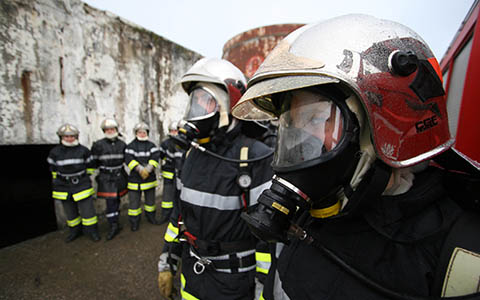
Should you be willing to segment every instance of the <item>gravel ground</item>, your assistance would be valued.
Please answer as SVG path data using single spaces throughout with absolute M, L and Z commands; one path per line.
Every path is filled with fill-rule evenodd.
M 66 230 L 58 231 L 11 246 L 0 249 L 0 299 L 74 299 L 78 300 L 107 299 L 162 299 L 158 293 L 157 282 L 157 263 L 163 244 L 163 236 L 166 229 L 166 224 L 159 226 L 148 224 L 143 215 L 139 231 L 131 233 L 126 216 L 120 216 L 124 228 L 112 241 L 106 241 L 107 225 L 105 219 L 100 220 L 100 232 L 103 239 L 96 243 L 90 240 L 87 236 L 83 236 L 68 244 L 63 241 L 68 234 Z

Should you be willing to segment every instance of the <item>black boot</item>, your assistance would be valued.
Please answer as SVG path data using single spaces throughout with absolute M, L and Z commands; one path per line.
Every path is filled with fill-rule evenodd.
M 172 209 L 168 209 L 162 208 L 162 212 L 160 220 L 157 222 L 162 225 L 163 224 L 167 222 L 168 222 L 169 219 L 172 212 Z
M 129 219 L 131 227 L 131 231 L 134 232 L 138 230 L 139 228 L 140 218 L 138 217 L 130 217 Z
M 78 225 L 74 227 L 69 227 L 69 231 L 70 231 L 69 235 L 66 237 L 65 242 L 67 243 L 71 242 L 76 239 L 80 236 L 82 235 L 82 229 L 80 225 Z
M 110 225 L 110 230 L 108 234 L 107 235 L 106 240 L 110 240 L 114 238 L 121 230 L 121 227 L 119 223 L 117 222 L 112 222 Z
M 146 217 L 148 222 L 154 225 L 158 225 L 162 224 L 160 222 L 156 220 L 155 216 L 155 212 L 146 212 Z
M 86 231 L 90 237 L 94 242 L 97 242 L 101 240 L 100 236 L 98 232 L 97 224 L 93 224 L 95 225 L 87 226 L 86 227 Z

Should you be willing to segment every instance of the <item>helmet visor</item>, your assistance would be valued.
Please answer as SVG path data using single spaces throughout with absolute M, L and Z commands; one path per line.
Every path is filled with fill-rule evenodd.
M 218 105 L 217 101 L 213 95 L 213 93 L 209 92 L 206 88 L 202 87 L 203 88 L 195 88 L 190 94 L 190 104 L 187 110 L 186 120 L 191 121 L 199 120 L 204 119 L 210 117 L 215 114 L 218 110 Z
M 286 167 L 299 166 L 306 162 L 320 158 L 335 149 L 340 142 L 343 136 L 344 126 L 344 118 L 340 109 L 332 100 L 320 94 L 305 90 L 295 90 L 284 94 L 279 121 L 279 126 L 277 147 L 274 158 L 273 165 L 279 167 Z

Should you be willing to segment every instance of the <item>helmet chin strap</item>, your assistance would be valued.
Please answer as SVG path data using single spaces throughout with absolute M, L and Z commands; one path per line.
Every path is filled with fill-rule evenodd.
M 117 133 L 119 132 L 116 132 L 111 134 L 105 133 L 105 137 L 109 139 L 113 139 L 117 138 L 119 134 Z
M 72 142 L 68 142 L 62 139 L 61 142 L 64 146 L 69 147 L 73 147 L 79 145 L 79 143 L 78 139 L 76 139 Z
M 140 141 L 147 141 L 148 140 L 148 136 L 142 137 L 136 136 L 136 138 Z

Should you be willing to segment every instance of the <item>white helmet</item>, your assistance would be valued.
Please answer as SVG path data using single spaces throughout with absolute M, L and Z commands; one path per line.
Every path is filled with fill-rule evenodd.
M 136 134 L 138 130 L 144 130 L 149 134 L 150 129 L 148 125 L 146 123 L 142 122 L 141 122 L 137 124 L 136 124 L 133 131 L 134 133 L 135 134 Z
M 107 118 L 103 120 L 101 124 L 101 128 L 104 132 L 106 130 L 104 129 L 115 128 L 118 130 L 118 124 L 116 120 L 112 118 Z
M 74 136 L 78 138 L 79 134 L 79 131 L 74 125 L 67 123 L 59 127 L 57 131 L 57 135 L 61 138 L 63 136 Z

